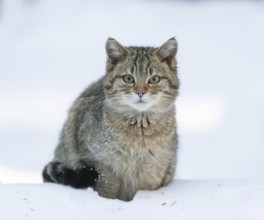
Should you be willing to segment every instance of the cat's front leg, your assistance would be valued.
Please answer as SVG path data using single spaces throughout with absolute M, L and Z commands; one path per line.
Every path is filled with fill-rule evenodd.
M 173 180 L 175 171 L 175 165 L 176 164 L 173 163 L 169 164 L 169 165 L 167 169 L 163 180 L 161 186 L 166 186 Z
M 117 176 L 107 169 L 105 168 L 102 169 L 98 168 L 99 174 L 100 172 L 99 177 L 96 184 L 95 189 L 98 193 L 101 196 L 107 198 L 113 199 L 117 199 L 118 197 L 121 185 L 121 181 L 120 180 Z
M 131 180 L 129 181 L 122 181 L 119 192 L 118 199 L 125 201 L 129 201 L 133 200 L 134 197 L 137 191 L 136 187 L 135 189 L 135 185 Z

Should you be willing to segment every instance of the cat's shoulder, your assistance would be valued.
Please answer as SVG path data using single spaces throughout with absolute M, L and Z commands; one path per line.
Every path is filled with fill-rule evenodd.
M 70 115 L 78 115 L 80 116 L 84 114 L 93 115 L 94 112 L 95 116 L 97 113 L 102 112 L 101 111 L 105 97 L 103 83 L 103 79 L 105 78 L 102 78 L 97 81 L 93 83 L 85 89 L 75 101 L 70 109 Z
M 95 98 L 104 97 L 104 93 L 103 84 L 104 77 L 101 78 L 97 81 L 88 86 L 81 94 L 79 97 L 80 98 Z

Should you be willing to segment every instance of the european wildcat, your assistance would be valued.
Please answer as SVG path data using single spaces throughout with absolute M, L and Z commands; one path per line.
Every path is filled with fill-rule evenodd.
M 72 186 L 78 188 L 93 187 L 102 196 L 108 198 L 116 198 L 126 201 L 132 200 L 137 191 L 141 189 L 154 190 L 166 185 L 171 181 L 174 175 L 177 150 L 177 140 L 174 102 L 178 92 L 179 82 L 177 75 L 177 68 L 175 56 L 177 49 L 177 42 L 173 37 L 158 48 L 148 47 L 124 47 L 114 39 L 109 38 L 106 43 L 107 60 L 106 75 L 86 89 L 75 102 L 69 112 L 68 118 L 63 128 L 53 162 L 49 163 L 44 169 L 43 176 L 45 182 L 54 182 Z

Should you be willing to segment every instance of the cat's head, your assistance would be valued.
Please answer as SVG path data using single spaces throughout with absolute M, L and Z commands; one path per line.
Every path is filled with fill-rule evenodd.
M 177 51 L 177 43 L 174 37 L 165 42 L 162 46 L 157 48 L 151 47 L 125 47 L 123 46 L 113 38 L 109 38 L 106 43 L 107 63 L 107 68 L 106 76 L 104 80 L 104 85 L 107 101 L 112 107 L 120 111 L 134 110 L 142 112 L 151 111 L 157 111 L 164 112 L 173 105 L 178 92 L 179 82 L 177 75 L 177 64 L 175 56 Z

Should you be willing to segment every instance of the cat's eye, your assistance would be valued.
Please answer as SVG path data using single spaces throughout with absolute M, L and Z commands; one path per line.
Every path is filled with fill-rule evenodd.
M 130 75 L 126 75 L 123 77 L 123 81 L 128 84 L 130 84 L 134 83 L 134 77 Z
M 160 82 L 160 77 L 156 75 L 153 76 L 149 79 L 149 83 L 152 84 L 156 84 Z

